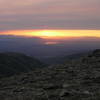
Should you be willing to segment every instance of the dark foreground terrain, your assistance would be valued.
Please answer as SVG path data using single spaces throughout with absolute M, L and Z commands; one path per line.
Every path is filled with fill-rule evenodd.
M 12 76 L 8 78 L 7 77 L 2 79 L 0 79 L 0 100 L 100 100 L 100 50 L 96 50 L 92 53 L 91 53 L 88 55 L 77 60 L 72 60 L 64 64 L 54 65 L 48 67 L 40 68 L 35 68 L 33 71 L 26 73 L 18 75 Z
M 13 76 L 11 75 L 19 74 L 23 72 L 27 72 L 31 71 L 35 68 L 37 67 L 41 67 L 45 65 L 38 60 L 32 57 L 28 56 L 27 56 L 24 54 L 11 52 L 7 52 L 5 53 L 0 53 L 0 78 L 8 76 Z

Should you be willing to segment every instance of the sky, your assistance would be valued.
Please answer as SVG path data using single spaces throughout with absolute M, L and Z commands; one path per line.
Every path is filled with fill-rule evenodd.
M 74 36 L 90 36 L 98 37 L 100 33 L 100 0 L 0 0 L 0 34 L 21 35 L 26 35 L 37 36 L 42 34 L 42 36 L 53 36 L 69 36 L 69 34 L 71 38 L 72 34 Z M 69 31 L 73 30 L 75 31 L 69 32 Z M 41 32 L 43 33 L 38 33 Z M 81 33 L 80 31 L 81 29 Z

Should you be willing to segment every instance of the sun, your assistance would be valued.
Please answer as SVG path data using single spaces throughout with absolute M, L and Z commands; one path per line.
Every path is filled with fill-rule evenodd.
M 49 39 L 54 38 L 58 38 L 62 36 L 61 33 L 55 30 L 42 30 L 44 31 L 40 31 L 40 33 L 39 33 L 42 38 L 48 38 Z
M 48 30 L 50 31 L 46 30 L 44 31 L 42 31 L 41 34 L 43 36 L 49 37 L 53 37 L 57 36 L 57 32 L 50 30 L 52 31 Z

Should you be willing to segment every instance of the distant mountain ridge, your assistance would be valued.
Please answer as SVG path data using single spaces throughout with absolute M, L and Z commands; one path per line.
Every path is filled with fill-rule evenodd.
M 91 51 L 86 51 L 88 52 L 83 51 L 85 52 L 71 54 L 70 55 L 66 55 L 66 54 L 62 56 L 52 57 L 45 58 L 40 61 L 42 61 L 48 64 L 62 64 L 69 60 L 72 60 L 79 59 L 84 56 L 88 55 L 89 52 L 93 52 Z

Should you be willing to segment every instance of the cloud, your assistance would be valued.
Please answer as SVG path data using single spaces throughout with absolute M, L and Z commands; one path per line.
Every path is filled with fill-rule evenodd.
M 99 7 L 100 1 L 100 0 L 73 0 L 75 1 L 71 0 L 15 0 L 17 1 L 11 0 L 2 0 L 4 1 L 0 1 L 0 30 L 6 30 L 23 29 L 39 29 L 44 28 L 55 29 L 100 29 L 100 16 L 99 12 L 100 6 Z

